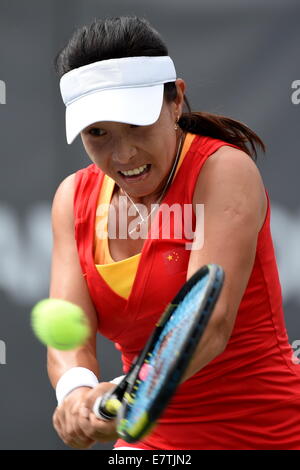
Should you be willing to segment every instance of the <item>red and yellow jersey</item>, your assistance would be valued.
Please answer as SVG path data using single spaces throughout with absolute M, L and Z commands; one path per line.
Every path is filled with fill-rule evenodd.
M 180 386 L 152 432 L 144 439 L 132 446 L 149 449 L 300 449 L 300 367 L 292 362 L 292 350 L 288 342 L 284 319 L 281 290 L 270 228 L 270 202 L 268 197 L 267 215 L 258 236 L 255 260 L 248 284 L 239 307 L 233 331 L 225 351 Z M 140 352 L 161 313 L 186 280 L 190 251 L 187 247 L 191 242 L 184 232 L 180 238 L 176 237 L 176 219 L 171 217 L 171 228 L 169 237 L 147 238 L 139 255 L 116 263 L 110 258 L 107 240 L 97 241 L 97 208 L 101 202 L 108 202 L 112 193 L 113 185 L 96 165 L 92 164 L 77 172 L 74 201 L 75 233 L 81 266 L 88 285 L 90 294 L 98 315 L 100 333 L 112 340 L 121 352 L 124 374 L 128 371 L 133 358 Z M 180 204 L 184 218 L 184 205 L 191 205 L 196 182 L 205 160 L 222 146 L 231 144 L 214 138 L 188 134 L 182 152 L 175 177 L 162 202 L 167 205 Z M 158 210 L 156 215 L 160 236 L 163 228 Z M 119 439 L 115 446 L 131 446 Z M 191 224 L 195 229 L 195 214 L 191 213 Z
M 126 299 L 129 297 L 133 284 L 141 257 L 141 253 L 120 261 L 114 261 L 110 255 L 107 236 L 108 230 L 107 220 L 108 212 L 108 207 L 111 200 L 115 184 L 115 181 L 105 174 L 103 180 L 99 194 L 97 208 L 103 207 L 103 210 L 96 210 L 96 219 L 94 241 L 94 258 L 98 272 L 108 285 L 117 293 Z M 185 139 L 175 173 L 175 177 L 194 138 L 194 134 L 188 134 Z M 168 260 L 172 261 L 173 257 L 170 254 Z

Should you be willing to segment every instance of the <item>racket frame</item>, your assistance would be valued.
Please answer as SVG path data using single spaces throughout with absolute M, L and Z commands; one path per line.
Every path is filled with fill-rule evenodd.
M 129 371 L 122 381 L 117 386 L 95 402 L 94 409 L 95 414 L 102 419 L 109 420 L 117 418 L 117 430 L 121 438 L 130 443 L 135 442 L 149 432 L 163 410 L 174 394 L 177 387 L 186 370 L 194 352 L 200 341 L 219 297 L 224 280 L 224 271 L 219 265 L 210 264 L 202 267 L 194 273 L 168 305 L 156 324 L 154 329 L 140 355 L 135 358 Z M 130 409 L 136 393 L 134 389 L 140 385 L 139 373 L 147 358 L 155 346 L 166 324 L 177 307 L 192 288 L 197 283 L 208 274 L 209 276 L 207 285 L 192 326 L 190 330 L 191 334 L 185 340 L 182 346 L 179 357 L 175 359 L 164 382 L 169 386 L 162 387 L 155 399 L 150 411 L 147 412 L 141 425 L 132 430 L 126 428 L 126 416 Z M 107 411 L 106 405 L 110 399 L 116 399 L 123 404 L 114 412 Z

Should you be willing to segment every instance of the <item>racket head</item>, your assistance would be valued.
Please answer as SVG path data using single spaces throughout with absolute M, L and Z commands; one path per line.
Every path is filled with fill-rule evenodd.
M 224 280 L 224 271 L 219 265 L 210 264 L 202 267 L 187 281 L 166 309 L 157 323 L 154 331 L 142 353 L 136 363 L 134 373 L 127 384 L 127 388 L 123 398 L 123 406 L 118 410 L 117 423 L 117 430 L 120 437 L 128 442 L 135 442 L 147 434 L 152 428 L 174 394 L 197 346 L 202 337 L 222 288 Z

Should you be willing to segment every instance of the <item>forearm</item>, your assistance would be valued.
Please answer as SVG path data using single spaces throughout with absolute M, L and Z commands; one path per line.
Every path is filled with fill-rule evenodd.
M 49 379 L 51 383 L 54 388 L 56 387 L 58 381 L 62 375 L 70 369 L 74 367 L 82 367 L 86 368 L 90 370 L 99 378 L 100 373 L 99 366 L 94 349 L 87 347 L 82 348 L 78 348 L 70 351 L 60 351 L 52 348 L 48 348 L 47 357 L 47 367 Z

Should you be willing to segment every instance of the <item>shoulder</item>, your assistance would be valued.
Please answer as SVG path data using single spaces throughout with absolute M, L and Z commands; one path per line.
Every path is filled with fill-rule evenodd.
M 74 216 L 74 202 L 77 194 L 81 194 L 82 189 L 85 188 L 86 182 L 88 181 L 92 188 L 95 177 L 98 178 L 102 171 L 94 164 L 87 165 L 88 166 L 78 170 L 63 179 L 59 185 L 55 193 L 52 206 L 52 216 L 54 220 L 60 220 L 64 219 L 69 220 L 70 224 L 73 224 Z
M 76 173 L 73 173 L 62 180 L 57 189 L 54 196 L 52 206 L 52 219 L 53 227 L 58 229 L 60 225 L 67 225 L 72 227 L 74 217 L 73 208 L 74 195 L 75 187 L 75 183 Z
M 233 216 L 241 213 L 248 214 L 252 214 L 254 223 L 257 223 L 259 230 L 264 222 L 267 208 L 267 200 L 263 181 L 257 166 L 250 156 L 243 151 L 230 146 L 224 145 L 211 155 L 204 164 L 199 174 L 195 187 L 193 198 L 193 205 L 200 203 L 209 204 L 212 208 L 214 204 L 219 207 L 223 206 L 223 210 L 227 210 Z
M 57 188 L 54 197 L 53 204 L 65 203 L 66 201 L 71 200 L 74 195 L 76 173 L 73 173 L 63 179 Z
M 73 203 L 76 187 L 76 181 L 79 182 L 85 175 L 88 179 L 92 174 L 98 176 L 101 171 L 95 164 L 91 164 L 86 167 L 82 168 L 71 174 L 62 180 L 57 189 L 54 198 L 54 202 L 57 204 L 66 204 L 73 205 Z

